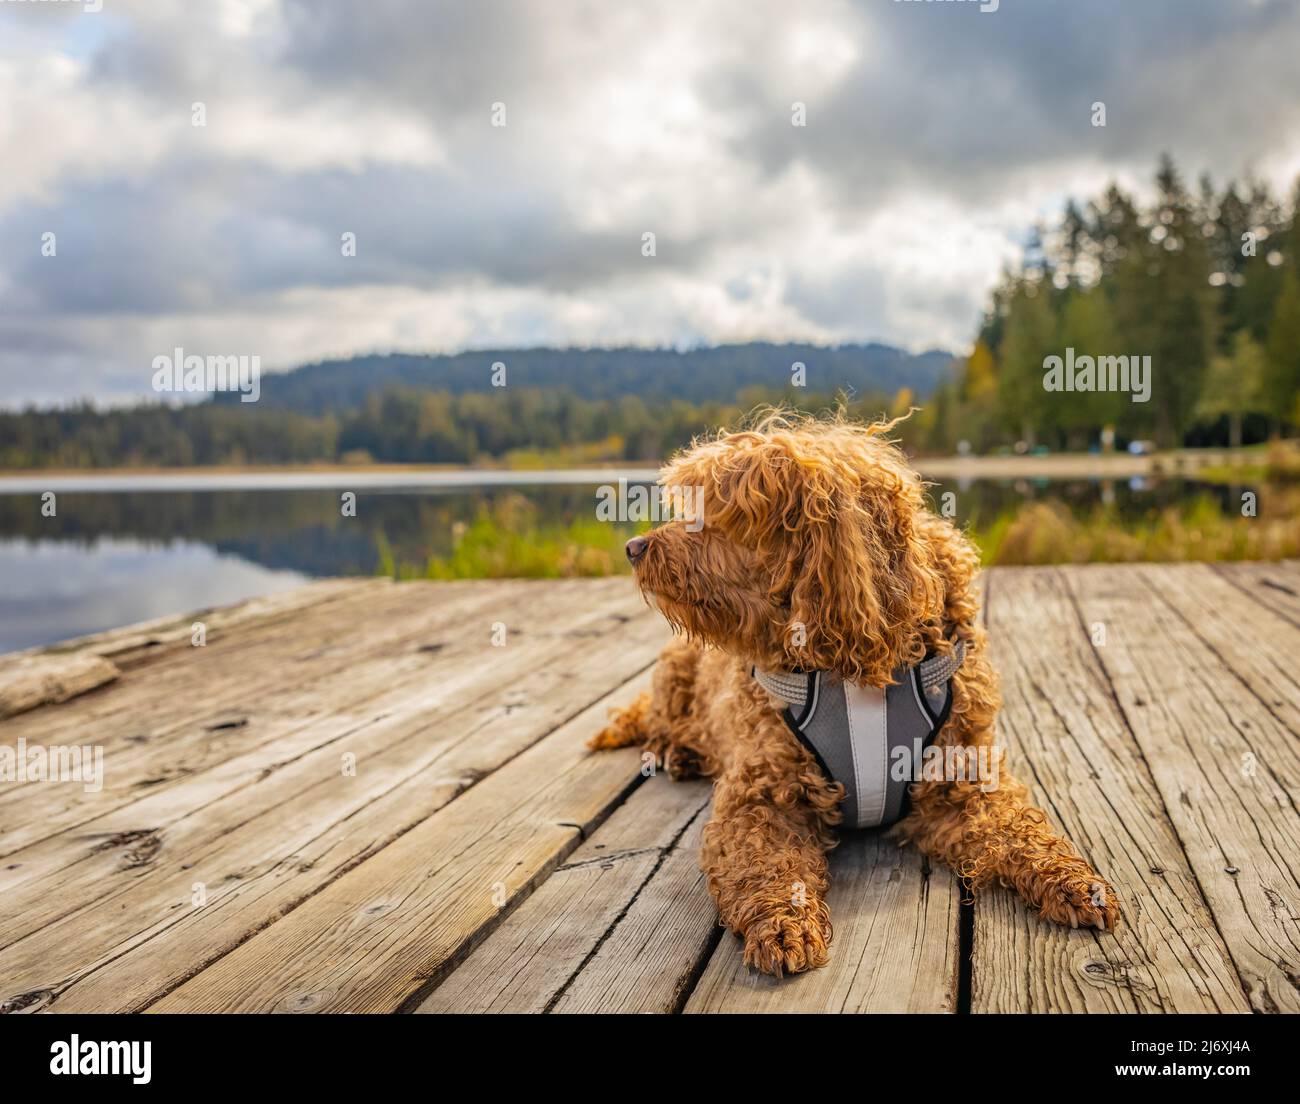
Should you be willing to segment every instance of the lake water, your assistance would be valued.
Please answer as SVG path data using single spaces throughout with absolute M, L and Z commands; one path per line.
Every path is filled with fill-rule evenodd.
M 633 471 L 522 473 L 212 474 L 163 477 L 122 475 L 106 478 L 26 476 L 0 479 L 0 652 L 23 649 L 158 616 L 187 612 L 293 587 L 317 577 L 375 574 L 392 562 L 419 567 L 431 557 L 449 556 L 459 533 L 483 511 L 500 508 L 506 498 L 527 502 L 545 524 L 596 520 L 596 485 L 626 476 L 649 481 L 644 468 Z M 1178 481 L 975 481 L 960 485 L 938 482 L 930 491 L 936 502 L 948 490 L 955 491 L 956 521 L 984 524 L 1029 498 L 1056 498 L 1079 511 L 1105 499 L 1122 515 L 1133 516 L 1170 504 L 1196 489 L 1228 500 L 1227 493 Z M 342 490 L 356 491 L 356 516 L 344 517 L 339 506 Z M 56 515 L 43 517 L 41 494 L 55 491 Z

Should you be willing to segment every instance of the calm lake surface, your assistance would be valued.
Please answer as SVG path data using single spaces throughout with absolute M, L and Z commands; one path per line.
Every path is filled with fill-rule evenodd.
M 319 577 L 376 574 L 391 562 L 415 566 L 449 554 L 466 525 L 507 498 L 533 508 L 540 525 L 596 520 L 596 486 L 626 476 L 649 483 L 645 470 L 527 473 L 523 472 L 206 474 L 181 476 L 44 477 L 37 475 L 0 479 L 0 652 L 27 648 L 159 616 L 187 612 L 286 589 Z M 1029 499 L 1056 499 L 1081 512 L 1105 500 L 1124 516 L 1137 517 L 1201 491 L 1227 502 L 1227 491 L 1181 481 L 939 481 L 929 490 L 936 503 L 946 491 L 955 492 L 956 522 L 984 525 Z M 343 517 L 339 495 L 348 488 L 357 494 L 356 516 Z M 56 516 L 42 516 L 42 493 L 56 493 Z

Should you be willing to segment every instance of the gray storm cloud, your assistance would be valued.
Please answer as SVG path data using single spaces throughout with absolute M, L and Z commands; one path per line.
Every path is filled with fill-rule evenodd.
M 1191 173 L 1261 173 L 1283 188 L 1300 165 L 1300 10 L 1295 2 L 1003 0 L 995 13 L 967 4 L 863 2 L 610 5 L 590 3 L 241 2 L 175 6 L 117 0 L 95 15 L 68 4 L 0 4 L 0 143 L 8 180 L 0 199 L 0 384 L 7 404 L 147 394 L 151 356 L 173 347 L 259 354 L 271 366 L 376 349 L 801 338 L 829 341 L 878 338 L 917 348 L 967 342 L 993 282 L 1031 222 L 1113 177 L 1139 183 L 1166 149 Z M 1092 128 L 1088 109 L 1105 101 L 1109 125 Z M 792 103 L 806 104 L 807 126 L 791 126 Z M 656 257 L 640 252 L 645 231 L 657 235 Z M 203 103 L 207 126 L 191 126 L 192 103 Z M 342 234 L 356 235 L 356 257 L 342 256 Z M 494 103 L 505 104 L 506 127 L 490 125 Z M 55 234 L 57 256 L 42 255 L 44 233 Z

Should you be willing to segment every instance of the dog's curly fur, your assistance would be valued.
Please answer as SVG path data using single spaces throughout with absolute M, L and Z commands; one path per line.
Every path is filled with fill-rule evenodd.
M 848 680 L 880 687 L 890 683 L 893 671 L 965 641 L 965 660 L 954 678 L 952 710 L 935 744 L 974 747 L 992 745 L 1000 694 L 977 615 L 977 553 L 957 528 L 926 510 L 921 482 L 887 434 L 896 422 L 859 425 L 837 415 L 812 420 L 775 411 L 747 428 L 696 442 L 663 470 L 665 486 L 704 488 L 702 529 L 680 517 L 652 531 L 634 567 L 638 584 L 679 633 L 660 656 L 651 692 L 618 714 L 590 744 L 594 749 L 644 744 L 675 778 L 715 778 L 713 817 L 705 830 L 702 863 L 723 924 L 743 939 L 745 963 L 777 976 L 825 964 L 833 930 L 827 906 L 827 853 L 835 843 L 843 788 L 830 782 L 782 718 L 779 705 L 750 676 L 750 666 L 831 670 Z M 1014 889 L 1043 916 L 1062 923 L 1113 928 L 1121 911 L 1113 890 L 1029 802 L 1025 787 L 1000 770 L 998 789 L 985 793 L 977 781 L 912 783 L 910 811 L 893 831 L 928 855 L 951 865 L 973 891 L 995 880 Z

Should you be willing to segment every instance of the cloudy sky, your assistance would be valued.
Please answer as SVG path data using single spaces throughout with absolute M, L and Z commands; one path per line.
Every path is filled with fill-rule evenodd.
M 181 345 L 187 352 L 259 354 L 268 369 L 354 352 L 563 344 L 692 344 L 753 339 L 884 340 L 912 348 L 966 348 L 991 286 L 1035 219 L 1054 215 L 1068 195 L 1090 196 L 1110 178 L 1140 186 L 1165 149 L 1192 175 L 1258 173 L 1285 190 L 1300 168 L 1300 4 L 1295 0 L 1002 0 L 994 12 L 970 2 L 699 0 L 612 3 L 607 0 L 365 0 L 104 0 L 98 13 L 73 2 L 0 2 L 0 404 L 122 399 L 148 393 L 152 358 Z M 1107 127 L 1091 126 L 1092 102 L 1106 102 Z M 794 103 L 806 104 L 806 126 L 792 126 Z M 656 234 L 656 256 L 642 256 L 644 233 Z M 356 256 L 343 256 L 343 234 L 355 234 Z M 493 126 L 493 105 L 504 104 L 506 126 Z M 55 256 L 42 255 L 45 234 L 54 233 Z

